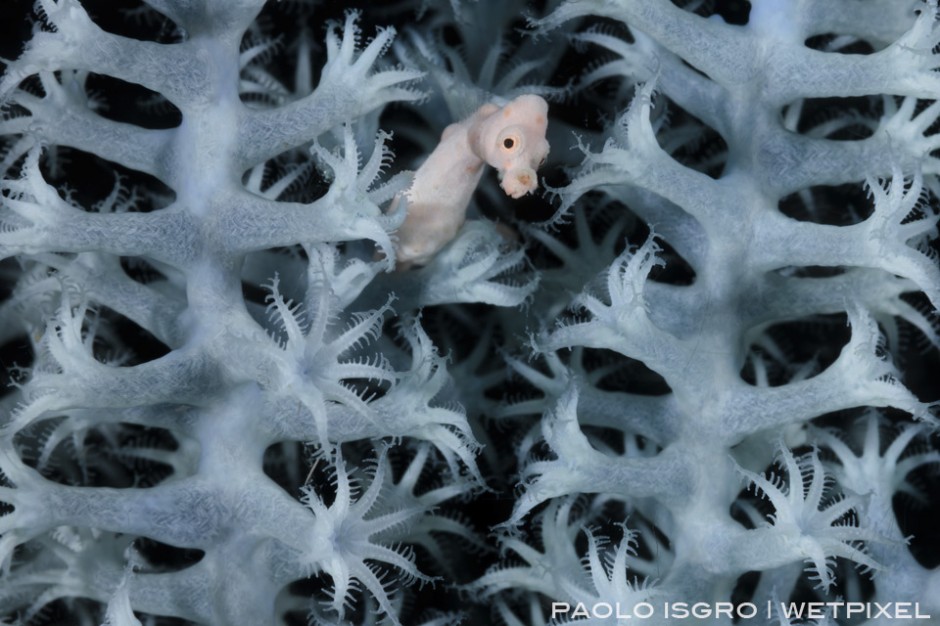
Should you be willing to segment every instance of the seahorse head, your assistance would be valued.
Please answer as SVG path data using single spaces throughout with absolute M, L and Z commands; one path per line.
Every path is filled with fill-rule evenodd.
M 501 108 L 497 108 L 481 119 L 469 131 L 470 146 L 479 157 L 498 170 L 502 187 L 506 194 L 513 198 L 518 198 L 536 189 L 538 185 L 536 171 L 544 162 L 551 148 L 546 138 L 548 105 L 540 96 L 528 94 L 516 98 Z

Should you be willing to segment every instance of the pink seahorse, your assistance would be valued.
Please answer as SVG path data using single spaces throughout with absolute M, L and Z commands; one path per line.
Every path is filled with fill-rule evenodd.
M 416 172 L 411 187 L 403 194 L 407 201 L 407 217 L 397 232 L 397 270 L 425 264 L 452 239 L 465 221 L 467 206 L 487 164 L 498 169 L 502 189 L 512 198 L 518 198 L 538 188 L 536 171 L 544 162 L 550 148 L 546 138 L 548 106 L 544 99 L 536 95 L 522 95 L 502 107 L 488 102 L 467 119 L 450 125 L 443 131 L 440 142 Z M 400 198 L 396 198 L 390 210 L 394 210 Z

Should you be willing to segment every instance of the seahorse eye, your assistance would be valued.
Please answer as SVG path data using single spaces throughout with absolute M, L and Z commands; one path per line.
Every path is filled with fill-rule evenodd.
M 504 127 L 496 138 L 495 145 L 496 149 L 506 154 L 514 154 L 525 150 L 525 142 L 522 129 L 515 125 Z

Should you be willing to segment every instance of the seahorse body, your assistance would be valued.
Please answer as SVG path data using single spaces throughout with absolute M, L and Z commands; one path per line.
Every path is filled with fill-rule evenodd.
M 487 163 L 498 170 L 502 188 L 511 198 L 518 198 L 536 189 L 538 185 L 536 170 L 544 161 L 550 149 L 546 136 L 548 107 L 544 99 L 535 95 L 523 95 L 500 107 L 494 104 L 485 104 L 467 119 L 450 125 L 444 130 L 438 145 L 416 172 L 412 186 L 403 194 L 407 201 L 407 217 L 397 233 L 397 269 L 425 264 L 452 239 L 465 221 L 467 207 Z

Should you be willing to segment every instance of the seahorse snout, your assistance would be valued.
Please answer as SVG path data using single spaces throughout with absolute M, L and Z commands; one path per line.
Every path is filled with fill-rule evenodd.
M 538 180 L 536 172 L 532 169 L 527 167 L 521 167 L 505 172 L 501 181 L 501 186 L 507 195 L 515 199 L 519 198 L 534 190 L 538 187 Z

